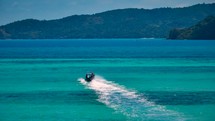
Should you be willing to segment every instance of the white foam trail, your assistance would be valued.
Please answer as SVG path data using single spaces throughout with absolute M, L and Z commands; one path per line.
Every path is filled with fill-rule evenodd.
M 122 86 L 116 84 L 110 81 L 108 81 L 103 78 L 99 76 L 95 76 L 94 80 L 88 83 L 82 78 L 79 79 L 80 82 L 88 88 L 94 90 L 98 95 L 98 101 L 103 103 L 109 107 L 112 108 L 117 111 L 122 113 L 127 116 L 130 120 L 138 120 L 143 121 L 147 120 L 154 121 L 184 121 L 185 119 L 183 115 L 179 113 L 174 111 L 168 110 L 163 106 L 157 105 L 152 102 L 149 101 L 145 98 L 139 96 L 136 91 L 133 91 L 129 90 Z

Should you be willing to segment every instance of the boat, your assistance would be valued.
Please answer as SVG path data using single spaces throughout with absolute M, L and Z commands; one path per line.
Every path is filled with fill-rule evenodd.
M 90 82 L 94 79 L 95 75 L 95 74 L 91 72 L 92 73 L 87 73 L 85 77 L 85 81 Z

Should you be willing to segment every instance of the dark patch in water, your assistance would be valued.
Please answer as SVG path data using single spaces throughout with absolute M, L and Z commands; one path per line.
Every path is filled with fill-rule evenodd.
M 38 92 L 33 92 L 13 93 L 0 93 L 0 103 L 22 103 L 43 104 L 83 104 L 89 104 L 102 105 L 100 102 L 96 101 L 98 97 L 97 96 L 93 91 L 40 91 Z M 213 91 L 193 92 L 178 92 L 154 91 L 149 91 L 145 92 L 142 92 L 141 96 L 145 97 L 150 101 L 160 105 L 198 105 L 211 104 L 215 104 L 215 92 Z
M 158 92 L 154 91 L 151 91 L 147 92 L 143 92 L 145 97 L 150 101 L 157 103 L 155 104 L 166 105 L 196 105 L 211 104 L 215 104 L 215 93 L 214 91 L 210 91 L 194 92 L 182 92 L 184 91 L 174 92 L 160 91 Z
M 96 101 L 97 97 L 95 93 L 87 91 L 79 91 L 81 92 L 74 91 L 76 92 L 70 91 L 41 91 L 39 92 L 29 92 L 23 93 L 0 93 L 0 103 L 23 103 L 42 104 L 66 104 L 64 103 L 69 104 L 94 104 L 99 105 L 102 104 Z

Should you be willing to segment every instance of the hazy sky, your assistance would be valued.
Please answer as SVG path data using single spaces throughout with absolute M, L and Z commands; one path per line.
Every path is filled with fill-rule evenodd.
M 110 10 L 122 8 L 144 8 L 149 9 L 163 7 L 181 7 L 188 6 L 200 3 L 215 3 L 215 0 L 0 0 L 0 25 L 6 24 L 15 21 L 29 18 L 33 18 L 42 20 L 45 19 L 47 20 L 52 19 L 56 19 L 76 14 L 91 14 L 105 11 Z

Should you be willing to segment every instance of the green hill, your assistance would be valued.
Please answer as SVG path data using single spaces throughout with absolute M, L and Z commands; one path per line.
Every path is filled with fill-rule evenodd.
M 215 15 L 215 3 L 213 4 L 200 4 L 189 7 L 181 8 L 161 8 L 148 10 L 146 9 L 121 9 L 104 12 L 91 15 L 77 15 L 66 17 L 61 19 L 53 20 L 46 21 L 46 20 L 41 21 L 39 20 L 30 19 L 19 21 L 12 23 L 6 25 L 0 26 L 0 38 L 5 39 L 29 39 L 33 38 L 44 39 L 56 39 L 61 38 L 65 39 L 72 38 L 153 38 L 166 38 L 168 35 L 170 30 L 176 28 L 183 28 L 188 27 L 196 23 L 206 17 L 210 15 Z
M 195 25 L 191 27 L 183 29 L 173 29 L 171 32 L 170 30 L 169 39 L 196 39 L 201 40 L 199 39 L 204 40 L 204 39 L 209 40 L 215 40 L 215 16 L 208 16 L 208 17 L 201 21 Z

